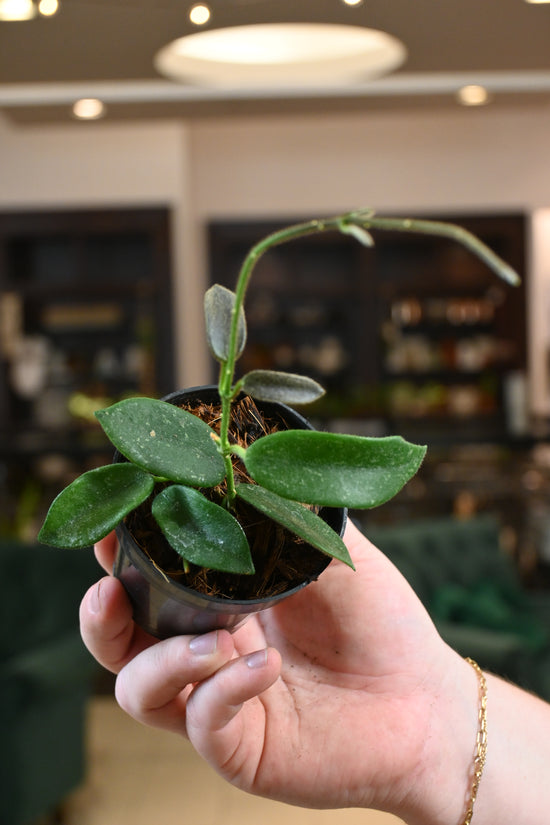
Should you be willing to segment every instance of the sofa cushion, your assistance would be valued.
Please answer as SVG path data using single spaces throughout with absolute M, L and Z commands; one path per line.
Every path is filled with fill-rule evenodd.
M 0 660 L 40 644 L 70 629 L 78 628 L 78 610 L 80 601 L 85 591 L 100 575 L 100 569 L 91 550 L 60 550 L 39 545 L 2 541 L 0 545 L 0 576 L 3 584 L 2 599 L 0 603 Z
M 550 634 L 537 617 L 522 593 L 517 590 L 512 591 L 499 585 L 492 580 L 482 579 L 467 588 L 450 582 L 439 586 L 434 592 L 428 604 L 428 609 L 435 620 L 457 623 L 463 625 L 509 633 L 516 637 L 520 643 L 533 651 L 541 650 L 550 640 Z
M 520 588 L 512 562 L 501 552 L 498 521 L 490 516 L 480 516 L 466 521 L 460 521 L 450 517 L 419 520 L 397 525 L 366 527 L 365 531 L 370 540 L 382 550 L 403 573 L 427 607 L 437 588 L 448 583 L 467 589 L 475 585 L 481 580 L 490 581 L 509 592 Z

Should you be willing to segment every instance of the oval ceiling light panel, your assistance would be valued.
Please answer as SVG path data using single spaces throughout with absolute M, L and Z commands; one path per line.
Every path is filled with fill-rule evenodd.
M 381 76 L 398 68 L 406 59 L 406 49 L 399 40 L 381 31 L 355 26 L 324 24 L 258 24 L 209 30 L 179 38 L 161 49 L 155 57 L 154 66 L 161 74 L 180 82 L 230 88 L 237 87 L 325 86 L 365 80 Z
M 32 0 L 0 0 L 0 21 L 25 21 L 33 19 L 36 15 L 37 10 Z

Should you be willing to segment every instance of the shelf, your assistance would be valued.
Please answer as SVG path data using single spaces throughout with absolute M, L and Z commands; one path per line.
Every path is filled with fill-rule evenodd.
M 62 432 L 57 432 L 51 429 L 34 429 L 23 432 L 0 432 L 0 462 L 9 459 L 25 459 L 47 454 L 58 454 L 73 458 L 102 453 L 113 454 L 113 449 L 100 428 L 84 432 L 77 428 L 71 428 Z
M 348 396 L 354 415 L 371 415 L 393 421 L 395 411 L 390 392 L 392 385 L 410 383 L 419 391 L 426 385 L 433 398 L 428 404 L 454 427 L 457 409 L 485 410 L 505 421 L 505 389 L 509 373 L 526 371 L 526 333 L 525 278 L 521 287 L 515 290 L 500 282 L 488 268 L 456 243 L 442 238 L 378 232 L 374 237 L 375 247 L 366 249 L 352 239 L 337 234 L 314 236 L 279 247 L 262 258 L 248 286 L 247 306 L 249 326 L 248 349 L 241 364 L 244 371 L 258 367 L 305 372 L 329 387 L 332 396 L 323 400 L 323 416 L 344 408 Z M 293 222 L 278 223 L 214 223 L 209 227 L 210 279 L 233 289 L 235 276 L 248 248 L 263 236 Z M 428 216 L 460 224 L 486 242 L 524 276 L 526 223 L 523 215 L 461 216 Z M 323 339 L 337 341 L 340 362 L 330 374 L 319 368 L 320 346 Z M 318 319 L 303 324 L 290 322 L 294 306 Z
M 416 383 L 420 382 L 423 383 L 434 382 L 450 384 L 463 383 L 471 383 L 480 379 L 499 379 L 501 374 L 506 371 L 505 368 L 497 368 L 493 366 L 490 368 L 467 370 L 452 369 L 438 370 L 411 370 L 396 372 L 386 369 L 383 371 L 384 381 L 395 383 L 409 382 Z
M 48 497 L 67 484 L 67 478 L 109 459 L 113 450 L 93 416 L 93 410 L 131 394 L 162 396 L 174 389 L 169 214 L 164 208 L 4 214 L 0 216 L 0 307 L 9 324 L 3 323 L 0 341 L 0 452 L 0 495 L 7 503 L 5 520 L 13 519 L 18 497 L 28 488 L 47 489 Z

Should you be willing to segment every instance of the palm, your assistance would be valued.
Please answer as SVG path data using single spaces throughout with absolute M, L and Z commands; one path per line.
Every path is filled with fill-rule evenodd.
M 281 676 L 268 690 L 243 706 L 242 711 L 214 735 L 204 739 L 189 729 L 194 744 L 227 778 L 244 789 L 303 805 L 316 796 L 319 806 L 372 804 L 380 793 L 375 777 L 394 778 L 405 775 L 418 756 L 430 703 L 416 674 L 430 672 L 441 648 L 423 608 L 397 572 L 375 549 L 367 555 L 360 547 L 364 539 L 351 529 L 346 537 L 350 549 L 357 546 L 355 575 L 342 565 L 335 565 L 330 574 L 274 609 L 250 620 L 234 637 L 236 652 L 244 654 L 270 644 L 282 654 Z M 335 781 L 335 769 L 340 772 L 341 789 Z M 431 672 L 431 682 L 443 675 Z M 194 698 L 188 703 L 191 716 Z

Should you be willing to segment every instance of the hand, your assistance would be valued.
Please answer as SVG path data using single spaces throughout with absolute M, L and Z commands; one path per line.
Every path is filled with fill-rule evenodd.
M 122 708 L 139 721 L 186 735 L 199 753 L 233 784 L 247 791 L 307 807 L 377 807 L 422 824 L 459 822 L 468 786 L 477 717 L 477 684 L 472 670 L 442 642 L 420 602 L 396 568 L 350 523 L 344 538 L 356 566 L 356 572 L 334 561 L 318 581 L 270 610 L 253 616 L 233 636 L 223 630 L 197 638 L 178 637 L 158 642 L 132 623 L 130 606 L 120 582 L 108 576 L 85 596 L 81 610 L 82 635 L 90 651 L 105 667 L 117 673 L 116 696 Z M 96 548 L 99 560 L 110 570 L 115 549 L 111 536 Z

